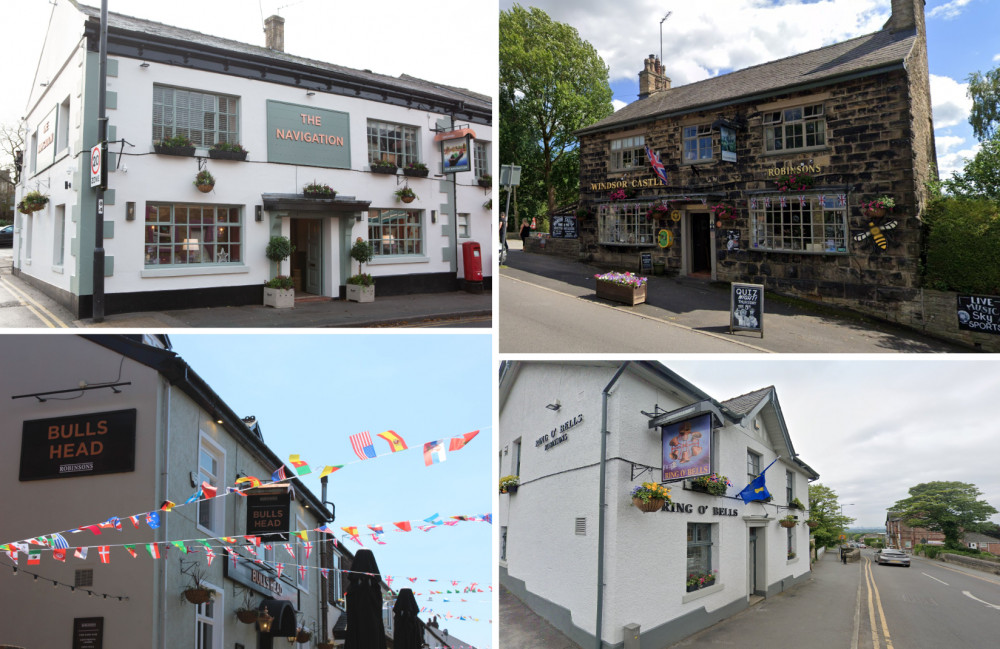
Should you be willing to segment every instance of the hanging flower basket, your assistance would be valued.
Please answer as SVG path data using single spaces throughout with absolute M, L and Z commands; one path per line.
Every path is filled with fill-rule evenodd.
M 820 522 L 811 520 L 806 520 L 805 523 L 808 527 L 813 529 L 818 527 Z
M 241 623 L 248 624 L 252 624 L 256 623 L 260 612 L 256 609 L 240 609 L 236 611 L 236 616 Z
M 211 600 L 213 591 L 207 588 L 200 587 L 196 588 L 190 588 L 184 591 L 184 596 L 190 603 L 198 605 L 203 604 Z
M 645 482 L 638 486 L 634 487 L 631 492 L 631 498 L 633 505 L 643 512 L 648 513 L 659 511 L 670 498 L 670 489 L 654 482 Z
M 37 211 L 43 210 L 49 201 L 47 196 L 36 190 L 29 192 L 23 196 L 17 207 L 18 211 L 24 214 L 30 214 Z
M 797 517 L 791 516 L 787 516 L 779 520 L 779 524 L 783 527 L 788 528 L 794 528 L 798 521 Z
M 414 201 L 418 197 L 412 189 L 407 186 L 396 191 L 395 194 L 398 200 L 402 201 L 404 203 L 410 203 Z
M 659 511 L 663 506 L 665 502 L 663 499 L 652 499 L 644 503 L 640 498 L 633 498 L 632 501 L 635 506 L 636 507 L 643 512 L 650 513 Z
M 208 170 L 203 170 L 197 174 L 194 183 L 200 192 L 206 193 L 210 192 L 214 187 L 216 181 L 212 175 Z
M 891 212 L 895 206 L 894 198 L 884 195 L 866 203 L 862 203 L 861 206 L 863 213 L 870 218 L 881 218 L 885 216 L 887 212 Z
M 297 643 L 305 643 L 310 641 L 312 637 L 312 632 L 306 629 L 299 629 L 296 636 Z

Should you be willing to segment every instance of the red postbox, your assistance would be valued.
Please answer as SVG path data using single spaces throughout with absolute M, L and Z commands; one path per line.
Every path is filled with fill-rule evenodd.
M 483 277 L 481 251 L 479 242 L 471 241 L 462 243 L 464 276 L 466 282 L 483 282 Z

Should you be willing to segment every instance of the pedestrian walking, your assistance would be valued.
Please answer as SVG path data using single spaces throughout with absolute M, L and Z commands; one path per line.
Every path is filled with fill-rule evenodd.
M 526 218 L 521 220 L 520 232 L 519 232 L 521 240 L 523 241 L 530 237 L 531 228 L 529 223 Z
M 847 561 L 847 550 L 846 546 L 842 545 L 840 549 L 841 555 L 841 559 L 843 564 L 846 565 Z
M 501 210 L 499 220 L 499 226 L 500 256 L 500 262 L 505 263 L 509 249 L 506 239 L 506 235 L 508 219 L 505 212 Z

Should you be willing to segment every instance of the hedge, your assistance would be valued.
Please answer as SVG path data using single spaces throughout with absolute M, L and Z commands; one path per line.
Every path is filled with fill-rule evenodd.
M 931 289 L 975 294 L 1000 295 L 1000 207 L 991 200 L 947 197 L 932 199 L 925 213 L 926 242 L 924 272 L 924 286 Z

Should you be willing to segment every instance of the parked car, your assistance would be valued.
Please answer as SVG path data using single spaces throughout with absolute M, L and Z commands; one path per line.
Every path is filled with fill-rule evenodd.
M 0 247 L 12 247 L 13 241 L 13 225 L 8 225 L 0 228 Z
M 905 553 L 899 550 L 893 549 L 884 549 L 879 551 L 875 554 L 876 562 L 879 564 L 890 565 L 902 565 L 910 568 L 910 557 Z

